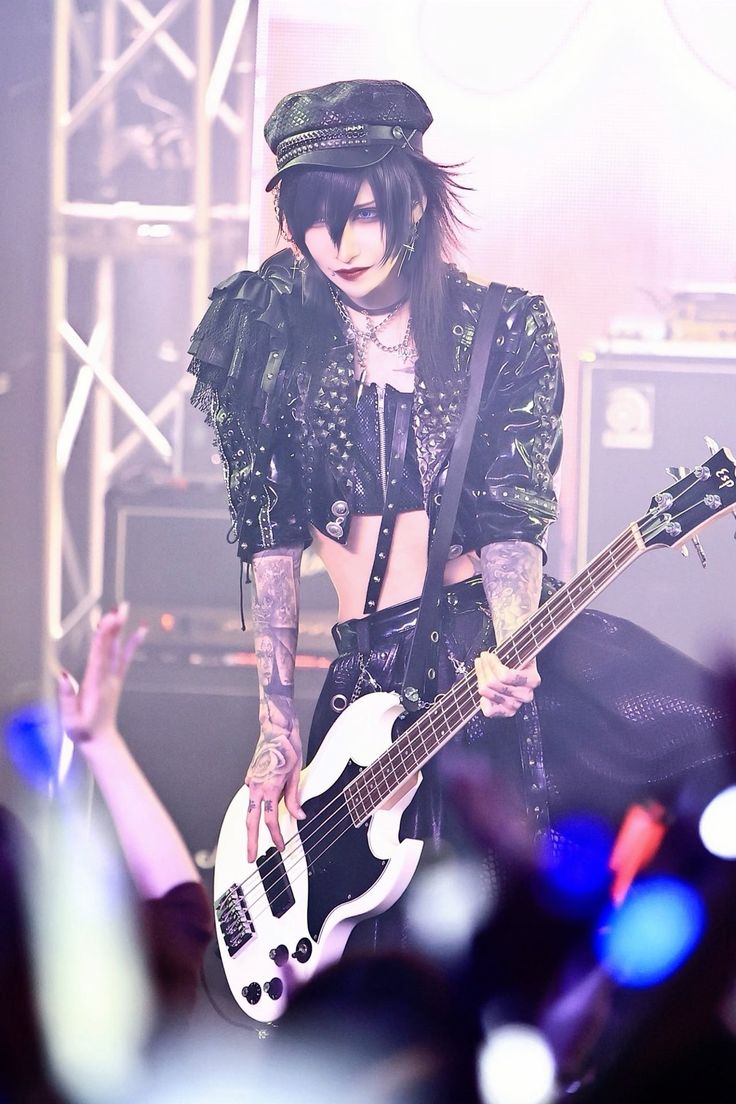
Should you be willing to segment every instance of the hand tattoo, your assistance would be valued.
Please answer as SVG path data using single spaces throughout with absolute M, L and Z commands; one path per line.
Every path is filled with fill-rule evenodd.
M 278 747 L 275 742 L 259 743 L 247 774 L 246 780 L 249 784 L 262 782 L 268 779 L 279 778 L 284 778 L 288 772 L 288 761 L 283 749 Z M 285 735 L 280 741 L 288 743 L 288 739 Z

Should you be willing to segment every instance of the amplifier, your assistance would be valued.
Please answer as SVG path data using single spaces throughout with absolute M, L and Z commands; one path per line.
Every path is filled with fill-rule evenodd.
M 121 706 L 121 725 L 134 754 L 181 829 L 191 850 L 208 854 L 214 846 L 225 809 L 242 780 L 258 736 L 258 689 L 247 593 L 245 604 L 248 632 L 240 629 L 239 562 L 234 548 L 227 541 L 229 522 L 223 485 L 181 482 L 132 484 L 112 488 L 107 497 L 104 596 L 105 608 L 127 598 L 131 605 L 131 623 L 146 622 L 150 631 L 132 666 Z M 313 709 L 335 649 L 329 630 L 336 617 L 336 598 L 328 579 L 308 550 L 305 554 L 302 577 L 302 608 L 295 688 L 296 706 L 306 744 Z
M 580 434 L 577 560 L 579 569 L 627 525 L 646 513 L 652 495 L 676 481 L 667 467 L 695 467 L 709 457 L 705 435 L 736 451 L 736 343 L 622 341 L 600 343 L 594 355 L 580 363 Z M 706 663 L 713 660 L 725 649 L 736 650 L 736 544 L 734 540 L 736 520 L 728 515 L 713 524 L 701 537 L 709 565 L 704 572 L 691 546 L 686 560 L 677 551 L 659 550 L 648 553 L 611 584 L 597 605 L 633 620 L 675 646 Z
M 247 632 L 242 632 L 240 616 L 240 564 L 235 549 L 227 540 L 230 524 L 223 484 L 178 482 L 131 484 L 111 488 L 106 500 L 106 528 L 103 600 L 106 608 L 125 599 L 131 603 L 131 621 L 149 624 L 145 652 L 171 666 L 253 665 L 255 661 L 249 615 L 250 597 L 244 585 Z M 317 558 L 306 551 L 302 574 L 299 664 L 313 665 L 310 658 L 327 661 L 335 655 L 330 629 L 336 618 L 336 596 Z

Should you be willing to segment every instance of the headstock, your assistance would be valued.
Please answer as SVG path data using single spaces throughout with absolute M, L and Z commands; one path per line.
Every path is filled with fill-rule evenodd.
M 729 449 L 721 448 L 702 463 L 669 487 L 652 498 L 647 514 L 638 520 L 637 524 L 641 538 L 647 548 L 661 546 L 678 547 L 694 537 L 701 529 L 726 512 L 733 511 L 736 504 L 736 460 Z

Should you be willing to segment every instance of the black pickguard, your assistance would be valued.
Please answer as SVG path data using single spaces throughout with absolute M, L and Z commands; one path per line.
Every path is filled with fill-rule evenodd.
M 341 791 L 363 768 L 349 761 L 342 775 L 329 789 L 304 803 L 303 807 L 308 818 L 298 826 L 308 865 L 309 875 L 308 909 L 307 913 L 309 933 L 313 941 L 317 941 L 327 916 L 337 906 L 366 892 L 377 880 L 389 860 L 378 860 L 370 850 L 367 837 L 370 820 L 358 829 L 354 827 Z M 330 809 L 319 815 L 329 804 Z

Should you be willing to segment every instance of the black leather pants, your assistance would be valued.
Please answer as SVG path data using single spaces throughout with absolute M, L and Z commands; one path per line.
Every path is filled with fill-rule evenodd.
M 712 699 L 713 681 L 710 672 L 630 622 L 591 609 L 579 615 L 538 657 L 542 683 L 531 706 L 523 707 L 513 720 L 477 716 L 423 769 L 424 781 L 403 816 L 400 834 L 426 840 L 423 861 L 441 846 L 464 848 L 469 844 L 456 798 L 448 797 L 442 771 L 449 755 L 481 756 L 539 832 L 551 829 L 556 839 L 567 815 L 592 814 L 605 818 L 616 828 L 630 803 L 651 794 L 669 806 L 676 805 L 684 783 L 711 794 L 735 778 L 733 749 L 723 734 L 722 717 Z M 339 653 L 331 666 L 315 710 L 308 749 L 312 755 L 340 712 L 360 695 L 378 690 L 400 690 L 419 603 L 410 602 L 335 626 L 333 633 Z M 465 671 L 481 649 L 493 647 L 494 637 L 480 577 L 445 589 L 438 674 L 440 693 Z M 383 919 L 358 926 L 376 942 L 400 942 L 399 902 Z M 545 578 L 543 598 L 560 584 Z
M 435 840 L 445 835 L 446 808 L 441 786 L 442 759 L 459 746 L 485 753 L 494 767 L 526 800 L 527 810 L 533 800 L 536 762 L 536 747 L 542 733 L 544 781 L 552 824 L 568 812 L 593 811 L 617 822 L 631 802 L 648 793 L 672 803 L 683 781 L 711 774 L 714 786 L 732 771 L 732 750 L 724 744 L 721 716 L 712 699 L 712 677 L 709 671 L 629 621 L 589 609 L 577 617 L 538 657 L 542 683 L 535 695 L 534 709 L 522 709 L 513 721 L 477 715 L 425 770 L 425 781 L 405 816 L 407 833 Z M 335 626 L 333 631 L 339 654 L 330 668 L 315 710 L 309 745 L 311 755 L 346 704 L 373 690 L 400 690 L 418 603 L 410 602 Z M 447 689 L 483 648 L 493 647 L 494 636 L 479 576 L 445 589 L 438 675 L 439 691 Z M 545 578 L 543 598 L 560 584 Z M 531 774 L 524 763 L 529 757 L 535 758 Z

